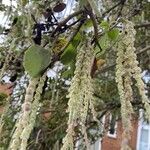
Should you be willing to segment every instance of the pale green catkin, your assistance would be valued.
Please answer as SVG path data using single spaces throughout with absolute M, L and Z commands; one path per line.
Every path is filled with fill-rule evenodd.
M 117 51 L 116 70 L 116 81 L 118 85 L 118 89 L 120 97 L 121 105 L 121 111 L 123 127 L 124 128 L 122 146 L 122 150 L 130 150 L 130 147 L 128 146 L 128 142 L 130 138 L 131 124 L 131 119 L 133 111 L 131 103 L 133 99 L 132 83 L 133 84 L 132 78 L 134 78 L 135 79 L 137 83 L 136 84 L 138 88 L 139 92 L 140 95 L 146 111 L 145 112 L 148 119 L 150 120 L 150 107 L 148 98 L 146 95 L 145 87 L 144 83 L 142 79 L 141 70 L 139 66 L 138 65 L 137 57 L 135 51 L 136 50 L 134 46 L 135 38 L 136 31 L 135 31 L 133 23 L 131 21 L 125 20 L 124 27 L 124 29 L 121 36 L 121 40 L 118 42 Z
M 39 106 L 39 100 L 41 99 L 41 95 L 43 90 L 43 87 L 46 79 L 46 75 L 47 71 L 40 79 L 39 84 L 38 82 L 38 86 L 36 90 L 36 95 L 35 93 L 34 99 L 31 105 L 31 113 L 30 113 L 28 125 L 23 129 L 21 136 L 20 135 L 21 141 L 20 150 L 26 150 L 28 140 L 33 129 L 35 124 L 37 113 Z
M 132 106 L 130 101 L 132 101 L 132 89 L 131 87 L 132 83 L 130 79 L 131 75 L 130 71 L 125 69 L 125 64 L 124 51 L 124 47 L 123 43 L 120 42 L 118 45 L 117 49 L 117 53 L 116 70 L 116 81 L 118 85 L 118 91 L 120 96 L 121 108 L 121 112 L 123 127 L 124 131 L 123 136 L 123 138 L 128 139 L 130 138 L 130 132 L 132 128 L 131 121 L 131 116 L 133 112 Z M 124 148 L 126 147 L 124 146 L 123 146 Z M 126 150 L 125 148 L 124 150 Z
M 9 50 L 7 55 L 5 59 L 5 61 L 2 68 L 1 67 L 0 74 L 0 81 L 2 81 L 2 79 L 6 70 L 8 66 L 8 64 L 11 60 L 12 58 L 11 54 L 11 50 Z
M 3 112 L 1 116 L 0 117 L 0 139 L 1 141 L 1 137 L 3 130 L 4 124 L 5 126 L 4 120 L 5 116 L 6 116 L 10 106 L 10 101 L 11 97 L 10 96 L 6 99 L 6 103 L 7 102 Z
M 126 29 L 128 32 L 128 37 L 125 37 L 124 42 L 126 45 L 127 46 L 126 55 L 128 55 L 128 58 L 130 58 L 129 65 L 131 66 L 131 70 L 132 76 L 136 81 L 136 85 L 139 91 L 139 93 L 141 97 L 141 99 L 144 105 L 145 109 L 146 118 L 150 121 L 150 103 L 148 98 L 146 94 L 145 85 L 142 79 L 142 71 L 140 67 L 138 66 L 139 62 L 137 60 L 137 56 L 135 52 L 136 50 L 134 46 L 135 36 L 136 32 L 134 28 L 134 24 L 132 22 L 128 21 L 127 21 L 126 25 Z M 130 37 L 130 41 L 129 39 Z
M 32 78 L 34 79 L 30 79 L 29 84 L 26 91 L 25 100 L 22 108 L 22 112 L 17 123 L 16 124 L 16 128 L 14 132 L 11 140 L 10 145 L 8 149 L 11 150 L 20 150 L 21 139 L 20 137 L 25 127 L 28 125 L 31 111 L 31 106 L 33 99 L 34 93 L 39 80 L 38 78 Z
M 93 88 L 92 81 L 90 73 L 91 72 L 91 68 L 93 61 L 93 53 L 94 55 L 93 49 L 89 40 L 87 38 L 78 48 L 78 53 L 76 59 L 76 68 L 74 74 L 74 76 L 71 82 L 71 87 L 70 85 L 68 97 L 69 98 L 68 107 L 69 116 L 67 133 L 64 139 L 63 140 L 63 145 L 62 150 L 68 150 L 66 149 L 73 150 L 74 148 L 74 128 L 79 124 L 81 127 L 82 134 L 84 135 L 84 141 L 85 139 L 87 149 L 89 149 L 88 143 L 88 139 L 86 134 L 85 123 L 87 118 L 88 112 L 89 107 L 90 109 L 94 109 L 91 104 L 91 108 L 89 103 L 92 103 L 93 97 Z M 94 111 L 95 110 L 92 110 L 92 114 Z M 97 116 L 94 114 L 95 118 Z

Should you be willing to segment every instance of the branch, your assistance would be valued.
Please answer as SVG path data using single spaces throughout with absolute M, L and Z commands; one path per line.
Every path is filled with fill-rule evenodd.
M 70 15 L 65 19 L 61 22 L 60 22 L 53 32 L 52 31 L 51 37 L 55 37 L 53 36 L 60 30 L 62 26 L 66 25 L 67 22 L 74 17 L 82 13 L 84 11 L 80 10 L 76 12 L 75 12 Z
M 146 22 L 148 23 L 144 23 L 136 25 L 135 26 L 136 29 L 146 27 L 144 28 L 149 27 L 150 27 L 150 22 Z
M 72 41 L 79 31 L 81 27 L 84 22 L 81 20 L 80 23 L 79 22 L 77 27 L 71 36 L 69 40 L 65 46 L 61 48 L 60 52 L 56 55 L 53 56 L 52 61 L 49 66 L 49 67 L 53 65 L 55 62 L 59 60 L 61 55 L 64 51 L 69 45 L 71 41 Z
M 90 17 L 91 18 L 94 29 L 95 39 L 97 42 L 98 38 L 98 25 L 94 14 L 93 13 L 92 8 L 90 8 L 90 11 L 88 8 L 87 12 Z
M 102 14 L 103 17 L 108 13 L 117 7 L 122 4 L 121 0 L 120 2 L 113 6 Z
M 94 41 L 93 39 L 92 44 L 95 40 L 95 44 L 97 44 L 97 45 L 102 52 L 102 49 L 99 43 L 98 38 L 98 24 L 95 16 L 90 5 L 88 5 L 88 8 L 85 8 L 87 13 L 90 17 L 90 18 L 92 21 L 92 22 L 94 29 Z
M 67 122 L 65 122 L 61 124 L 49 132 L 48 131 L 48 135 L 52 134 L 53 133 L 61 128 L 66 126 L 67 124 Z
M 122 11 L 125 5 L 126 1 L 127 0 L 121 0 L 122 3 L 121 4 L 120 9 L 118 13 L 117 18 L 121 17 L 122 15 Z
M 69 45 L 71 41 L 72 41 L 79 31 L 83 23 L 82 20 L 78 25 L 78 26 L 74 32 L 73 33 L 66 45 L 63 47 L 61 51 L 63 52 Z

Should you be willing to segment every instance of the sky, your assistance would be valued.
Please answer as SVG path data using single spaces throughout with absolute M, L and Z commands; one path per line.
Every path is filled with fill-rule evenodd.
M 66 9 L 62 12 L 58 14 L 55 15 L 58 16 L 62 18 L 63 18 L 67 15 L 71 13 L 73 11 L 73 7 L 75 3 L 75 0 L 64 0 L 64 2 L 66 5 Z M 0 25 L 4 25 L 6 22 L 7 17 L 4 17 L 4 13 L 2 12 L 0 12 Z M 3 0 L 2 3 L 6 5 L 10 6 L 11 2 L 11 0 Z M 14 0 L 12 0 L 12 1 L 12 3 L 15 7 L 16 3 Z
M 6 23 L 7 17 L 4 16 L 4 12 L 0 12 L 0 25 L 4 25 Z M 11 3 L 10 0 L 2 0 L 2 3 L 6 5 L 10 6 Z M 15 5 L 16 5 L 16 2 L 13 0 L 12 0 L 12 4 Z M 5 13 L 6 13 L 6 12 L 5 11 Z

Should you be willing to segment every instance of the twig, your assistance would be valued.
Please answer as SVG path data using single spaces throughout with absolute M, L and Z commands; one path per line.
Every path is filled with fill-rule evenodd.
M 64 28 L 61 28 L 61 33 L 66 32 L 66 30 L 72 27 L 80 21 L 81 21 L 81 18 L 68 25 L 64 25 Z M 58 36 L 60 34 L 58 33 L 56 36 Z
M 150 27 L 150 22 L 146 22 L 148 23 L 144 23 L 136 25 L 135 26 L 136 29 L 141 28 L 145 27 L 144 28 Z
M 69 45 L 71 41 L 72 41 L 79 31 L 83 23 L 82 20 L 78 25 L 78 26 L 75 31 L 74 33 L 73 31 L 73 33 L 66 45 L 63 47 L 61 51 L 64 51 Z
M 54 63 L 55 62 L 59 60 L 61 55 L 64 51 L 69 45 L 70 43 L 74 38 L 79 31 L 83 23 L 83 21 L 80 21 L 80 22 L 77 27 L 75 31 L 75 33 L 74 31 L 71 37 L 67 43 L 60 51 L 58 54 L 53 56 L 52 61 L 50 65 L 51 67 Z
M 34 22 L 37 24 L 37 22 L 34 15 L 32 13 L 31 16 Z
M 113 6 L 102 14 L 103 17 L 111 11 L 117 7 L 122 4 L 121 0 L 120 2 Z
M 65 122 L 63 123 L 59 126 L 58 126 L 54 129 L 47 134 L 49 135 L 53 133 L 62 127 L 63 127 L 68 124 Z
M 74 22 L 68 25 L 67 25 L 66 29 L 67 29 L 78 23 L 78 22 L 82 20 L 80 19 L 79 19 Z
M 39 138 L 41 131 L 41 129 L 40 129 L 37 134 L 35 144 L 38 144 Z
M 86 6 L 89 8 L 85 8 L 87 13 L 90 17 L 91 18 L 94 29 L 94 39 L 92 42 L 93 43 L 93 41 L 96 41 L 95 42 L 101 51 L 102 51 L 102 49 L 99 43 L 98 38 L 98 24 L 95 16 L 90 5 Z
M 118 13 L 117 17 L 118 19 L 121 15 L 122 17 L 122 11 L 124 7 L 126 0 L 121 0 L 122 3 L 121 4 L 120 9 Z
M 52 32 L 51 37 L 55 37 L 53 36 L 60 30 L 62 26 L 66 25 L 67 22 L 74 17 L 82 13 L 84 11 L 80 10 L 76 12 L 75 12 L 70 15 L 65 19 L 61 22 L 60 22 L 54 31 Z

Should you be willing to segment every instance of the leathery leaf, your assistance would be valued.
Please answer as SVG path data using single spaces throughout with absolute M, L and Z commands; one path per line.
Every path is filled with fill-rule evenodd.
M 24 64 L 25 71 L 32 77 L 36 77 L 40 75 L 48 66 L 50 63 L 51 59 L 51 55 L 49 51 L 38 45 L 34 45 L 32 46 L 25 52 L 23 66 Z

